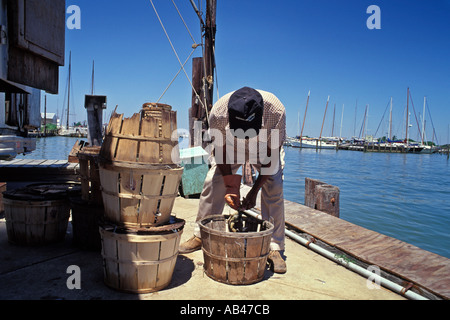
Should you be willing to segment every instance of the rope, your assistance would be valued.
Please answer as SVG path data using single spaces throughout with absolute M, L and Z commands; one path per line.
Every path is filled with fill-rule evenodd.
M 149 0 L 153 8 L 162 28 L 167 38 L 176 57 L 187 79 L 193 91 L 198 99 L 202 104 L 205 109 L 206 109 L 202 102 L 191 81 L 185 70 L 184 65 L 181 61 L 177 52 L 171 40 L 157 11 L 154 5 L 152 0 Z
M 172 80 L 166 88 L 162 94 L 157 101 L 158 104 L 162 98 L 178 76 L 184 67 L 185 65 L 189 60 L 192 55 L 195 51 L 196 48 L 194 48 L 186 60 L 183 65 L 179 70 Z
M 195 40 L 187 25 L 180 12 L 174 1 L 175 0 L 172 0 L 172 2 L 178 13 L 188 32 L 195 46 L 196 45 L 197 45 Z

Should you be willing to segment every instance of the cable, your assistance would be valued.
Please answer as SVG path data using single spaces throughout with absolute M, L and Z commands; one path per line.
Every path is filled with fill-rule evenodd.
M 194 44 L 196 45 L 196 42 L 186 23 L 181 14 L 179 10 L 174 1 L 175 0 L 172 0 L 172 2 L 178 13 L 188 32 Z
M 192 55 L 195 51 L 195 48 L 194 48 L 186 60 L 183 65 L 179 70 L 175 76 L 166 88 L 162 94 L 157 101 L 158 104 L 162 98 L 178 76 L 182 70 L 182 69 L 189 60 Z

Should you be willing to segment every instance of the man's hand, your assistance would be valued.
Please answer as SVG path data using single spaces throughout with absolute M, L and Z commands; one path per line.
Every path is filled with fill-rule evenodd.
M 226 189 L 225 200 L 228 205 L 232 208 L 238 211 L 241 206 L 240 199 L 240 187 L 242 176 L 240 175 L 224 175 L 223 177 Z

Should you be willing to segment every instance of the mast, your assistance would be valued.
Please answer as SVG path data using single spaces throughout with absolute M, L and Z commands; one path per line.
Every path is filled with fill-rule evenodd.
M 393 141 L 392 140 L 392 108 L 393 104 L 392 97 L 390 99 L 390 110 L 389 127 L 389 140 Z
M 94 95 L 94 74 L 95 64 L 95 60 L 93 60 L 92 73 L 92 78 L 91 91 L 91 95 Z
M 358 100 L 356 100 L 355 110 L 354 119 L 354 132 L 353 136 L 356 137 L 356 126 L 357 114 L 357 110 Z
M 363 119 L 363 123 L 361 128 L 360 130 L 360 134 L 359 138 L 361 138 L 361 133 L 363 134 L 363 138 L 365 141 L 365 130 L 366 122 L 367 110 L 368 106 L 366 105 L 365 111 Z
M 205 75 L 204 81 L 205 101 L 205 106 L 208 110 L 207 111 L 208 115 L 213 105 L 214 81 L 215 71 L 215 46 L 216 24 L 216 14 L 217 0 L 207 0 L 206 14 L 205 33 L 204 35 L 205 39 L 204 57 Z
M 310 96 L 310 92 L 309 90 L 308 95 L 307 102 L 305 112 L 303 121 L 302 125 L 302 129 L 300 135 L 300 144 L 302 144 L 302 139 L 303 133 L 306 117 L 307 112 L 309 104 Z
M 321 140 L 323 129 L 324 124 L 326 116 L 327 111 L 330 98 L 330 96 L 328 96 L 326 107 L 324 114 L 323 122 L 322 125 L 320 134 L 319 141 L 320 142 Z
M 70 107 L 70 96 L 71 78 L 71 52 L 70 50 L 69 61 L 69 69 L 68 86 L 68 98 L 67 115 L 66 126 L 67 130 L 69 129 L 69 125 Z
M 369 104 L 367 105 L 367 109 L 366 118 L 367 116 L 365 130 L 364 134 L 365 132 L 365 137 L 363 138 L 366 138 L 368 133 L 367 134 L 368 130 L 369 126 L 368 127 L 369 119 Z
M 45 95 L 44 113 L 44 137 L 48 136 L 47 135 L 47 95 Z
M 408 144 L 408 135 L 409 119 L 409 88 L 408 86 L 407 93 L 407 102 L 406 119 L 406 133 L 405 142 L 407 146 Z
M 332 126 L 332 130 L 331 137 L 334 137 L 334 132 L 335 118 L 336 104 L 334 104 L 333 119 Z
M 189 129 L 191 138 L 190 145 L 194 146 L 201 143 L 205 147 L 208 142 L 204 138 L 209 126 L 209 114 L 213 106 L 214 82 L 216 64 L 215 57 L 216 14 L 217 0 L 206 0 L 206 16 L 204 21 L 200 10 L 195 4 L 193 0 L 189 0 L 200 21 L 202 33 L 202 46 L 203 48 L 202 57 L 193 58 L 192 75 L 192 81 L 193 87 L 191 107 L 189 113 Z M 195 131 L 194 126 L 197 127 L 200 122 L 201 136 L 195 136 Z
M 340 132 L 339 139 L 339 143 L 342 137 L 342 128 L 343 124 L 344 110 L 345 105 L 343 104 L 342 110 L 341 121 Z
M 424 142 L 425 138 L 425 115 L 426 101 L 426 97 L 425 95 L 424 100 L 423 112 L 422 119 L 422 145 L 424 145 L 425 141 Z

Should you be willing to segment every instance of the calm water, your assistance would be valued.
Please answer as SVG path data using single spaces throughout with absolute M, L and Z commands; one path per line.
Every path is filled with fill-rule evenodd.
M 340 218 L 361 226 L 415 245 L 421 248 L 450 258 L 450 163 L 445 156 L 437 154 L 430 155 L 375 153 L 366 153 L 354 151 L 315 150 L 286 148 L 285 195 L 287 200 L 304 204 L 304 183 L 305 177 L 317 179 L 340 188 Z
M 361 226 L 398 239 L 443 256 L 450 258 L 450 162 L 446 157 L 437 154 L 431 155 L 376 153 L 367 153 L 352 151 L 316 150 L 286 148 L 285 189 L 285 199 L 304 204 L 304 182 L 306 177 L 317 179 L 340 188 L 340 214 L 342 219 Z M 24 157 L 28 159 L 46 159 L 59 160 L 66 159 L 77 138 L 52 137 L 38 140 L 36 151 Z

